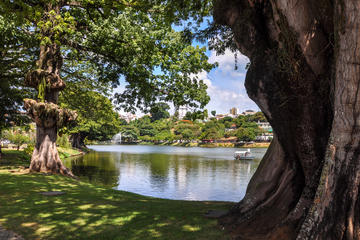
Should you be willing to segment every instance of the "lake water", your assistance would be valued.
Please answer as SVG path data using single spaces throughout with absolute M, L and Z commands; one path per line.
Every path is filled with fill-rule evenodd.
M 190 200 L 240 201 L 244 196 L 249 180 L 254 173 L 262 157 L 266 151 L 265 147 L 250 149 L 256 160 L 248 161 L 233 160 L 234 151 L 245 150 L 240 148 L 202 148 L 194 147 L 190 148 L 166 146 L 126 145 L 96 145 L 87 147 L 95 151 L 77 158 L 67 159 L 63 163 L 82 179 L 93 183 L 112 187 L 116 189 L 136 193 L 143 195 L 169 199 Z

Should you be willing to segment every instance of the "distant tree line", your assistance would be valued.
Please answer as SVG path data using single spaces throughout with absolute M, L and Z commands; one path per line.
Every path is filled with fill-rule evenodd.
M 146 115 L 141 118 L 134 120 L 127 124 L 121 126 L 122 140 L 126 142 L 149 141 L 157 142 L 161 141 L 179 141 L 202 140 L 216 140 L 230 138 L 235 139 L 238 141 L 251 141 L 255 140 L 256 136 L 262 134 L 263 130 L 259 128 L 256 122 L 261 121 L 266 121 L 263 113 L 259 112 L 253 115 L 245 116 L 241 115 L 235 118 L 229 117 L 225 117 L 218 120 L 213 117 L 205 121 L 204 121 L 203 114 L 196 112 L 192 113 L 188 112 L 183 120 L 179 120 L 175 116 L 166 118 L 167 117 L 158 118 L 159 114 Z M 162 114 L 162 116 L 169 116 L 169 114 Z M 198 118 L 193 117 L 198 115 Z

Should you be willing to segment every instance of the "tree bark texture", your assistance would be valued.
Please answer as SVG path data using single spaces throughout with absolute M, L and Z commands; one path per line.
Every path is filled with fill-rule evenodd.
M 57 133 L 57 129 L 62 126 L 68 124 L 76 119 L 76 113 L 66 109 L 61 109 L 57 104 L 45 102 L 40 102 L 30 99 L 25 99 L 25 107 L 29 114 L 36 124 L 36 144 L 32 156 L 30 166 L 30 171 L 59 173 L 73 177 L 74 177 L 70 170 L 65 167 L 61 161 L 58 152 L 56 145 Z
M 81 149 L 86 148 L 86 146 L 84 142 L 85 138 L 85 136 L 84 136 L 80 133 L 74 133 L 76 134 L 72 134 L 71 137 L 72 147 L 74 148 Z
M 215 5 L 214 18 L 217 23 L 229 26 L 234 34 L 234 40 L 241 52 L 250 58 L 251 63 L 246 77 L 245 86 L 250 97 L 256 102 L 271 124 L 276 135 L 260 165 L 249 184 L 245 197 L 231 209 L 228 215 L 220 219 L 220 223 L 237 239 L 360 239 L 360 209 L 359 192 L 360 176 L 360 137 L 359 120 L 360 106 L 358 96 L 360 80 L 360 41 L 360 14 L 360 2 L 353 0 L 326 1 L 296 0 L 216 0 Z
M 76 113 L 65 109 L 62 109 L 57 105 L 58 101 L 59 92 L 65 88 L 65 84 L 60 75 L 61 68 L 63 63 L 63 59 L 61 55 L 60 46 L 55 43 L 53 34 L 50 29 L 42 29 L 42 35 L 49 38 L 52 43 L 48 43 L 40 46 L 40 50 L 39 59 L 36 64 L 37 69 L 29 71 L 25 78 L 25 85 L 39 90 L 40 99 L 36 100 L 24 99 L 24 105 L 30 115 L 36 124 L 36 145 L 32 157 L 30 167 L 30 171 L 59 173 L 73 177 L 71 171 L 66 168 L 61 161 L 56 146 L 57 132 L 59 128 L 76 119 Z M 44 13 L 44 20 L 49 21 L 55 17 L 48 13 L 53 10 L 59 15 L 60 7 L 48 2 L 47 9 L 47 13 Z M 39 85 L 42 85 L 42 91 Z

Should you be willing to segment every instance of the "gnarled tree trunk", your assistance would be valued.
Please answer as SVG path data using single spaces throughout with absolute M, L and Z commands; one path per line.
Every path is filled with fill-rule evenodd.
M 71 135 L 71 140 L 73 149 L 74 148 L 81 149 L 86 148 L 86 146 L 84 142 L 85 138 L 85 136 L 83 136 L 81 132 L 80 133 L 76 133 Z
M 76 119 L 76 113 L 65 109 L 62 109 L 57 105 L 58 101 L 59 92 L 65 88 L 65 84 L 60 77 L 60 72 L 63 62 L 61 54 L 60 47 L 56 42 L 54 38 L 54 34 L 51 29 L 42 29 L 42 36 L 48 38 L 51 42 L 40 46 L 40 54 L 37 63 L 37 69 L 31 71 L 26 75 L 25 82 L 26 86 L 33 87 L 39 90 L 39 97 L 38 101 L 27 99 L 24 100 L 24 105 L 30 115 L 36 124 L 36 145 L 31 160 L 30 171 L 60 173 L 66 175 L 73 176 L 70 170 L 65 167 L 61 161 L 56 147 L 57 131 L 61 127 Z M 44 21 L 55 21 L 56 15 L 60 13 L 60 7 L 48 2 L 47 8 L 48 12 L 43 14 Z M 52 10 L 57 14 L 49 14 Z
M 251 181 L 244 199 L 231 209 L 230 213 L 220 219 L 220 223 L 238 239 L 360 239 L 360 204 L 359 197 L 360 171 L 359 120 L 360 106 L 358 96 L 360 88 L 360 51 L 357 46 L 360 42 L 360 16 L 355 16 L 360 10 L 360 2 L 353 0 L 344 1 L 276 0 L 216 0 L 214 16 L 217 22 L 231 27 L 237 45 L 241 52 L 249 57 L 251 64 L 246 77 L 245 85 L 249 95 L 260 107 L 273 127 L 276 136 Z
M 59 127 L 75 120 L 76 116 L 75 112 L 59 108 L 59 106 L 55 104 L 46 102 L 40 102 L 30 99 L 25 99 L 25 107 L 28 111 L 28 113 L 36 123 L 36 144 L 32 156 L 30 166 L 30 171 L 59 173 L 73 177 L 74 177 L 70 170 L 65 167 L 61 161 L 56 147 L 57 131 L 58 127 Z

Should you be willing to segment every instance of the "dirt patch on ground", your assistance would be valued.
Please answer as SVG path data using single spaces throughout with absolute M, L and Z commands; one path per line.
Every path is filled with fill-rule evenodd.
M 25 239 L 21 236 L 11 231 L 7 230 L 0 225 L 0 239 L 3 240 L 23 240 Z

